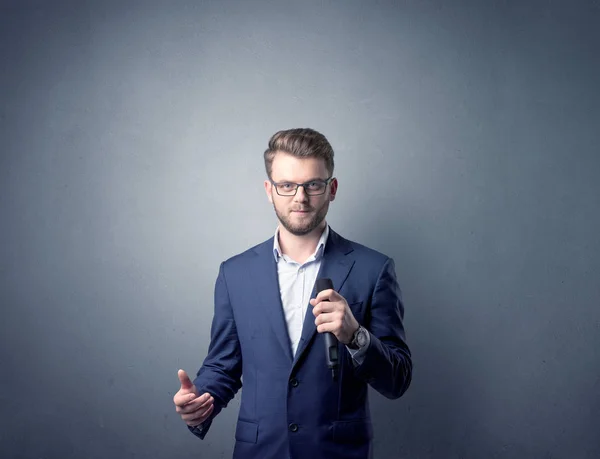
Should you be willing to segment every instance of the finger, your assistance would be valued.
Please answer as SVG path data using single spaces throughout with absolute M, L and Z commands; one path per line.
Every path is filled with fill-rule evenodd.
M 174 404 L 177 406 L 182 406 L 192 401 L 197 398 L 196 394 L 194 393 L 182 392 L 180 389 L 175 395 L 173 399 Z
M 322 314 L 318 316 L 315 320 L 315 325 L 318 331 L 320 326 L 326 326 L 327 329 L 322 331 L 329 331 L 336 332 L 341 329 L 343 320 L 337 313 L 330 313 L 328 314 Z
M 183 406 L 195 400 L 195 399 L 202 398 L 203 401 L 209 398 L 210 394 L 206 393 L 199 397 L 195 391 L 191 393 L 184 391 L 180 390 L 175 394 L 174 398 L 174 402 L 176 406 Z
M 214 404 L 211 404 L 206 408 L 198 410 L 196 412 L 188 414 L 182 414 L 182 419 L 190 425 L 192 424 L 197 425 L 205 421 L 212 412 L 214 408 Z
M 343 311 L 343 303 L 324 301 L 319 303 L 313 307 L 313 313 L 315 317 L 321 314 L 325 313 L 329 313 L 337 311 Z
M 328 301 L 331 302 L 339 302 L 344 300 L 344 297 L 334 290 L 330 289 L 319 292 L 315 298 L 310 301 L 313 306 L 320 302 Z
M 178 371 L 178 377 L 181 383 L 181 388 L 184 389 L 192 389 L 193 385 L 189 377 L 185 371 L 181 369 L 179 370 Z
M 321 324 L 332 323 L 337 326 L 337 325 L 342 323 L 342 318 L 341 314 L 337 311 L 328 312 L 319 314 L 315 319 L 315 325 L 317 326 Z
M 333 333 L 337 332 L 339 327 L 336 326 L 334 322 L 327 322 L 329 323 L 324 323 L 317 326 L 316 328 L 318 333 L 324 333 L 329 332 Z
M 184 420 L 189 426 L 193 427 L 197 426 L 201 424 L 210 416 L 213 411 L 212 405 L 211 408 L 206 411 L 202 416 L 196 419 L 192 420 L 188 420 L 188 421 Z
M 180 413 L 191 413 L 204 408 L 214 403 L 214 398 L 211 396 L 201 396 L 190 402 L 182 406 L 176 407 L 176 411 Z
M 323 301 L 330 301 L 330 297 L 336 292 L 332 289 L 325 289 L 327 290 L 323 290 L 317 294 L 317 295 L 312 301 L 311 299 L 311 304 L 314 300 L 315 305 L 316 304 Z

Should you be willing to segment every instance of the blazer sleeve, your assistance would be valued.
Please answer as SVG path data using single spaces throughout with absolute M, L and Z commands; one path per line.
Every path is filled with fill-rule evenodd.
M 207 355 L 193 382 L 200 394 L 207 392 L 213 396 L 215 405 L 210 417 L 200 426 L 192 427 L 188 426 L 189 430 L 201 439 L 205 437 L 215 416 L 228 404 L 242 386 L 241 378 L 242 372 L 242 355 L 224 271 L 224 263 L 220 267 L 215 286 L 214 301 L 214 314 L 212 322 L 210 343 Z
M 406 341 L 403 323 L 404 311 L 400 288 L 396 277 L 394 259 L 388 258 L 381 269 L 373 292 L 364 325 L 370 333 L 370 342 L 360 365 L 355 367 L 355 374 L 364 380 L 380 393 L 390 399 L 399 398 L 409 387 L 412 377 L 412 366 L 411 353 Z

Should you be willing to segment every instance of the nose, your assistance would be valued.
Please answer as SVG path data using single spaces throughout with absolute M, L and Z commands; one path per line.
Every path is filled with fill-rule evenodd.
M 304 202 L 308 201 L 308 195 L 307 195 L 303 186 L 299 186 L 294 197 L 294 201 L 299 202 Z

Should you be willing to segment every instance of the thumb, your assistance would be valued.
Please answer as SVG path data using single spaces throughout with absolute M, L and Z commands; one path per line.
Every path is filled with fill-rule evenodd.
M 178 372 L 178 377 L 181 383 L 181 388 L 189 390 L 195 388 L 186 372 L 184 370 L 180 369 Z

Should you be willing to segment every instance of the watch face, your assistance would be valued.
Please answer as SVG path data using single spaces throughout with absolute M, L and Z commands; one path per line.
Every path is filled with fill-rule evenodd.
M 357 335 L 357 344 L 361 347 L 365 345 L 366 344 L 366 340 L 365 331 L 362 329 L 360 329 Z

